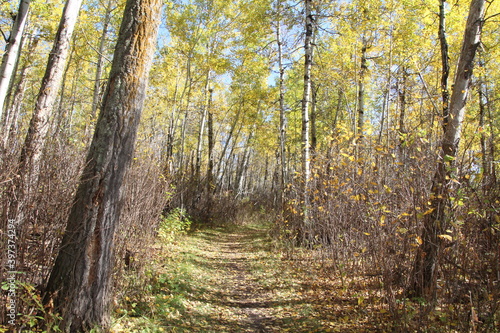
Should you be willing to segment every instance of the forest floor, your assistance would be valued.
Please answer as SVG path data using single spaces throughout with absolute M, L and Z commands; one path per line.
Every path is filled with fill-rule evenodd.
M 332 263 L 325 259 L 311 258 L 312 251 L 296 252 L 292 257 L 275 248 L 266 227 L 246 225 L 202 230 L 191 233 L 166 244 L 158 244 L 153 250 L 155 259 L 145 265 L 147 279 L 141 282 L 138 288 L 123 291 L 113 326 L 113 332 L 359 332 L 380 332 L 393 331 L 389 326 L 390 316 L 373 278 L 350 278 L 336 274 L 332 269 Z

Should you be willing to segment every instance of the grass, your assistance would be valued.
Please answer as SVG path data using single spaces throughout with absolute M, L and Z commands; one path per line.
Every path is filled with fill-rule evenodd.
M 351 281 L 349 286 L 342 285 L 327 268 L 327 263 L 302 256 L 300 260 L 287 260 L 274 247 L 265 227 L 246 225 L 203 230 L 182 236 L 172 243 L 159 242 L 152 250 L 156 259 L 146 265 L 146 278 L 122 296 L 115 317 L 112 332 L 318 332 L 380 332 L 388 330 L 387 324 L 389 315 L 376 291 L 370 291 L 368 280 Z M 353 293 L 349 287 L 355 287 L 357 292 Z

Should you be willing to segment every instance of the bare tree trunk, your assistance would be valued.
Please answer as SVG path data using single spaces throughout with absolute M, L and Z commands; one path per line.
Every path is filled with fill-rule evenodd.
M 368 43 L 365 37 L 363 37 L 363 42 L 361 52 L 361 57 L 360 72 L 358 82 L 358 98 L 357 105 L 358 103 L 357 114 L 357 120 L 356 133 L 359 138 L 363 138 L 364 134 L 365 110 L 365 81 L 366 75 L 368 68 L 367 59 L 367 55 Z
M 286 148 L 286 130 L 285 97 L 285 93 L 284 78 L 285 72 L 283 64 L 283 43 L 281 37 L 281 18 L 282 4 L 281 0 L 277 0 L 277 12 L 278 18 L 277 23 L 276 34 L 278 49 L 279 82 L 279 117 L 280 121 L 279 126 L 279 153 L 280 169 L 279 194 L 280 210 L 284 209 L 284 202 L 285 198 L 284 193 L 285 187 L 287 180 L 287 171 Z
M 205 97 L 202 103 L 202 117 L 200 121 L 200 127 L 198 135 L 198 140 L 196 152 L 195 180 L 199 188 L 201 178 L 201 162 L 202 158 L 203 138 L 205 130 L 205 125 L 207 121 L 208 110 L 207 105 L 205 102 L 208 93 L 209 77 L 209 70 L 206 75 L 206 80 L 204 89 L 204 93 Z
M 310 177 L 311 173 L 310 166 L 310 153 L 311 149 L 310 136 L 310 119 L 311 97 L 311 74 L 313 54 L 313 47 L 312 43 L 314 30 L 313 23 L 314 21 L 312 13 L 312 0 L 305 0 L 305 35 L 304 48 L 305 52 L 304 71 L 304 86 L 302 102 L 302 130 L 301 134 L 302 148 L 302 179 L 303 185 L 302 189 L 303 213 L 303 220 L 305 225 L 310 223 L 309 209 L 310 209 L 309 195 L 310 189 Z
M 191 58 L 188 54 L 187 66 L 186 71 L 185 92 L 187 89 L 186 96 L 186 106 L 184 112 L 184 114 L 181 125 L 181 133 L 179 155 L 179 167 L 178 167 L 181 178 L 184 174 L 184 167 L 185 143 L 187 124 L 188 117 L 189 111 L 189 107 L 191 100 L 191 92 L 193 83 L 191 75 Z M 181 98 L 181 107 L 182 105 L 182 96 Z M 180 205 L 183 206 L 183 200 Z
M 241 156 L 240 162 L 236 170 L 235 177 L 235 191 L 237 195 L 241 195 L 243 190 L 245 190 L 244 183 L 246 172 L 248 170 L 250 155 L 250 144 L 253 138 L 255 128 L 253 128 L 248 137 L 245 144 L 245 148 Z
M 44 301 L 45 306 L 51 306 L 63 315 L 63 328 L 65 332 L 78 332 L 87 331 L 96 326 L 107 329 L 109 322 L 109 311 L 112 297 L 111 293 L 114 244 L 114 232 L 118 223 L 122 202 L 120 190 L 124 176 L 128 169 L 133 154 L 137 130 L 144 102 L 148 76 L 154 53 L 162 3 L 158 0 L 128 0 L 125 8 L 107 88 L 93 138 L 62 242 L 61 247 L 47 285 Z
M 314 82 L 311 82 L 312 95 L 312 99 L 310 117 L 311 127 L 310 125 L 311 131 L 311 151 L 312 159 L 314 159 L 315 153 L 316 155 L 317 143 L 317 128 L 316 124 L 317 114 L 317 94 L 319 89 Z
M 0 68 L 0 120 L 3 125 L 4 115 L 4 110 L 7 97 L 15 71 L 16 65 L 20 55 L 23 35 L 26 24 L 31 0 L 21 0 L 19 4 L 19 8 L 10 34 Z
M 443 131 L 445 133 L 449 117 L 449 98 L 448 81 L 450 69 L 449 61 L 448 46 L 446 38 L 446 26 L 445 24 L 446 20 L 444 10 L 444 4 L 447 0 L 440 0 L 439 9 L 439 29 L 438 34 L 440 43 L 441 57 L 442 68 L 441 81 L 442 108 L 443 125 Z
M 480 141 L 482 160 L 482 184 L 484 189 L 488 188 L 489 184 L 491 171 L 490 164 L 490 157 L 488 154 L 486 131 L 484 131 L 485 124 L 486 102 L 487 98 L 486 93 L 484 86 L 485 84 L 482 78 L 478 82 L 479 102 L 479 125 L 482 130 L 481 132 Z
M 11 215 L 24 214 L 23 209 L 23 205 L 30 200 L 30 193 L 35 191 L 37 186 L 39 177 L 43 151 L 43 147 L 50 127 L 49 121 L 54 109 L 54 105 L 62 83 L 62 79 L 67 60 L 72 36 L 79 12 L 81 6 L 82 0 L 68 0 L 64 8 L 57 33 L 55 39 L 54 45 L 49 57 L 45 73 L 30 123 L 28 131 L 22 149 L 18 168 L 20 177 L 16 185 L 16 194 L 12 203 Z M 17 220 L 23 220 L 21 216 Z
M 476 51 L 479 46 L 485 11 L 485 0 L 472 0 L 470 7 L 460 55 L 450 101 L 449 115 L 441 145 L 441 153 L 432 184 L 430 200 L 431 204 L 428 213 L 424 216 L 422 236 L 422 244 L 418 249 L 414 264 L 409 293 L 414 296 L 435 299 L 436 294 L 437 272 L 441 253 L 443 246 L 443 235 L 447 227 L 446 211 L 445 209 L 449 202 L 450 193 L 453 189 L 453 182 L 454 178 L 453 169 L 461 135 L 461 131 L 473 68 L 473 63 Z
M 214 173 L 214 156 L 213 152 L 214 148 L 214 140 L 213 121 L 212 102 L 213 94 L 213 90 L 211 87 L 209 90 L 209 99 L 207 107 L 208 117 L 208 157 L 207 180 L 207 208 L 207 216 L 209 220 L 211 217 L 212 200 L 213 192 L 215 187 L 214 178 L 213 171 Z
M 228 148 L 231 141 L 237 141 L 232 139 L 241 114 L 243 110 L 243 102 L 240 102 L 240 105 L 237 111 L 230 129 L 226 140 L 218 161 L 217 168 L 215 175 L 222 181 L 223 177 L 228 166 L 228 162 L 223 164 L 226 154 Z M 236 139 L 239 135 L 240 130 L 241 132 L 241 126 L 236 135 Z M 233 147 L 229 156 L 231 156 L 234 148 L 234 143 Z M 221 186 L 217 186 L 221 188 Z
M 405 146 L 405 136 L 406 132 L 405 125 L 407 97 L 407 80 L 408 74 L 407 69 L 403 66 L 401 76 L 402 76 L 400 82 L 398 79 L 398 90 L 400 110 L 399 114 L 398 131 L 399 138 L 398 143 L 398 149 L 400 157 L 400 161 L 404 163 L 405 153 L 404 144 Z
M 390 146 L 390 138 L 391 116 L 390 111 L 391 105 L 391 101 L 390 94 L 391 96 L 392 76 L 393 52 L 393 32 L 391 27 L 390 36 L 389 59 L 389 63 L 387 69 L 387 77 L 386 86 L 383 93 L 383 100 L 382 113 L 380 123 L 380 129 L 378 141 L 380 145 L 382 143 L 384 132 L 384 126 L 386 129 L 386 136 L 387 140 L 386 144 Z
M 9 100 L 5 106 L 7 111 L 5 114 L 5 121 L 3 124 L 3 145 L 6 149 L 10 140 L 15 134 L 17 126 L 17 121 L 20 111 L 25 90 L 26 79 L 28 70 L 31 66 L 33 59 L 32 55 L 36 48 L 40 39 L 37 37 L 31 36 L 28 40 L 27 58 L 23 64 L 18 77 L 15 90 L 13 95 L 11 95 Z M 13 151 L 17 148 L 10 146 L 9 150 Z

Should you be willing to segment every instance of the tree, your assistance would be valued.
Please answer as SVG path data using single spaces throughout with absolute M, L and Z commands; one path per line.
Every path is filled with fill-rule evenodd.
M 305 54 L 304 65 L 304 83 L 302 103 L 302 139 L 302 176 L 303 186 L 302 190 L 303 212 L 304 223 L 306 224 L 310 223 L 309 218 L 309 202 L 310 178 L 311 174 L 310 165 L 311 154 L 310 133 L 310 120 L 311 96 L 311 72 L 313 57 L 313 35 L 314 29 L 313 24 L 314 20 L 312 12 L 312 0 L 305 0 L 305 33 L 304 50 Z
M 113 265 L 114 241 L 114 232 L 118 224 L 122 203 L 120 190 L 124 176 L 128 169 L 133 153 L 137 130 L 143 106 L 148 77 L 156 44 L 156 38 L 162 4 L 157 0 L 127 0 L 108 83 L 94 135 L 87 157 L 85 169 L 82 174 L 61 246 L 48 282 L 44 299 L 45 305 L 53 307 L 62 313 L 64 331 L 69 332 L 79 332 L 89 330 L 96 325 L 106 328 L 109 324 L 109 310 L 111 298 L 111 276 Z
M 276 7 L 277 16 L 276 29 L 277 52 L 279 75 L 279 148 L 279 163 L 280 167 L 279 174 L 279 193 L 278 191 L 279 198 L 280 210 L 283 210 L 285 197 L 284 195 L 285 185 L 287 181 L 286 144 L 286 125 L 285 102 L 285 88 L 284 83 L 285 71 L 283 63 L 283 43 L 281 31 L 281 26 L 282 22 L 281 18 L 282 14 L 282 4 L 281 0 L 277 0 Z
M 64 72 L 70 47 L 70 43 L 81 5 L 82 0 L 68 0 L 65 5 L 56 36 L 55 41 L 48 60 L 47 65 L 28 130 L 21 153 L 19 165 L 20 184 L 16 185 L 17 197 L 22 205 L 29 200 L 30 194 L 36 187 L 38 182 L 43 153 L 43 148 L 50 126 L 50 119 L 62 82 Z M 16 206 L 10 214 L 17 214 L 17 208 Z M 21 214 L 24 214 L 23 208 L 19 208 Z
M 5 104 L 8 93 L 21 50 L 22 39 L 27 20 L 30 4 L 30 0 L 20 0 L 19 7 L 8 42 L 2 61 L 0 68 L 0 123 L 3 122 Z
M 447 224 L 446 208 L 450 199 L 450 195 L 453 190 L 455 178 L 454 171 L 454 162 L 457 156 L 461 134 L 461 129 L 465 114 L 465 107 L 468 96 L 475 55 L 480 42 L 485 10 L 485 0 L 472 0 L 464 34 L 463 42 L 456 73 L 450 101 L 448 118 L 445 124 L 439 159 L 432 183 L 429 211 L 424 217 L 422 235 L 422 243 L 418 249 L 414 264 L 409 293 L 418 297 L 435 298 L 437 279 L 437 269 L 439 265 L 439 261 L 446 237 L 445 232 Z

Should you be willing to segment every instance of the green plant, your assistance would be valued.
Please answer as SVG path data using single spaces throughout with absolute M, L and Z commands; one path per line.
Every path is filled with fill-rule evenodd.
M 62 319 L 58 313 L 47 312 L 43 305 L 39 291 L 31 284 L 17 280 L 14 281 L 15 286 L 13 287 L 5 282 L 1 284 L 1 289 L 5 291 L 9 290 L 9 288 L 14 288 L 19 302 L 17 305 L 22 307 L 17 315 L 15 319 L 15 326 L 21 327 L 25 332 L 40 332 L 42 331 L 38 328 L 43 325 L 45 329 L 45 332 L 61 332 L 59 325 Z M 0 332 L 5 332 L 3 327 L 0 327 Z
M 159 236 L 169 241 L 173 241 L 177 235 L 186 233 L 190 228 L 192 221 L 190 217 L 187 214 L 184 209 L 180 208 L 175 208 L 166 216 L 162 216 L 162 218 L 159 227 Z

